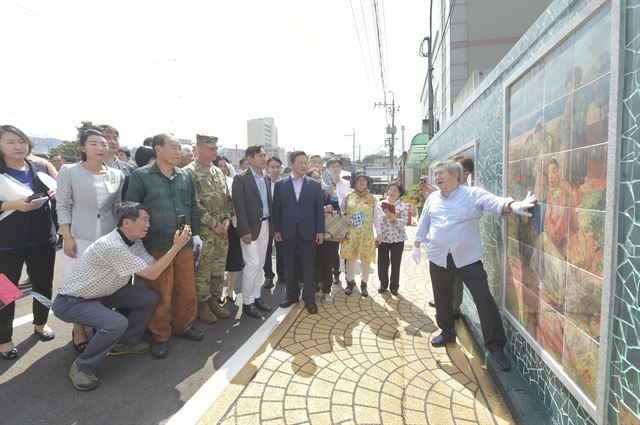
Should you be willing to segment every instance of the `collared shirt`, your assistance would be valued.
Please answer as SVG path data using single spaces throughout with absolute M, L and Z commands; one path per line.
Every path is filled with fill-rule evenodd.
M 193 180 L 186 172 L 175 166 L 170 177 L 165 176 L 159 168 L 156 161 L 152 164 L 139 168 L 130 176 L 128 189 L 124 200 L 142 203 L 150 209 L 150 229 L 144 241 L 145 247 L 150 251 L 167 251 L 173 243 L 173 238 L 178 226 L 178 215 L 184 215 L 186 224 L 190 225 L 193 235 L 200 235 L 201 220 Z M 190 241 L 187 246 L 192 246 Z
M 110 167 L 114 169 L 120 170 L 124 175 L 125 177 L 131 175 L 135 169 L 132 165 L 126 162 L 122 161 L 118 159 L 115 159 L 113 163 L 112 163 Z
M 71 274 L 63 281 L 59 289 L 58 294 L 88 299 L 98 298 L 111 295 L 126 285 L 133 274 L 141 272 L 155 260 L 145 249 L 141 240 L 130 242 L 118 229 L 114 230 L 91 244 L 79 259 Z
M 249 166 L 249 169 L 252 174 L 253 175 L 261 197 L 263 208 L 263 213 L 262 218 L 269 217 L 269 213 L 267 189 L 265 175 L 263 171 L 260 175 L 254 170 L 252 166 Z
M 445 268 L 447 255 L 451 253 L 456 267 L 463 267 L 482 259 L 484 253 L 480 233 L 479 221 L 486 210 L 503 216 L 503 208 L 514 199 L 500 197 L 478 187 L 459 186 L 445 198 L 440 191 L 432 193 L 428 198 L 420 218 L 415 241 L 427 244 L 429 260 L 439 266 Z
M 296 200 L 299 200 L 299 198 L 304 180 L 304 175 L 303 175 L 299 178 L 295 178 L 293 174 L 291 174 L 291 179 L 293 186 L 296 198 Z

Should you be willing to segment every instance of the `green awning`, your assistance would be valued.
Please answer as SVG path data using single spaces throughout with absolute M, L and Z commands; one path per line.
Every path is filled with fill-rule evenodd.
M 408 168 L 420 168 L 420 165 L 427 156 L 427 145 L 429 138 L 426 133 L 418 133 L 412 138 L 411 145 L 409 149 L 407 160 L 405 166 Z

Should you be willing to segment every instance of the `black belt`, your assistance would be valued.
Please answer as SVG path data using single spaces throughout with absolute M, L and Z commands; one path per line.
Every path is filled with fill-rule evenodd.
M 271 217 L 266 216 L 268 217 L 262 217 L 260 220 L 260 221 L 264 221 L 269 219 Z

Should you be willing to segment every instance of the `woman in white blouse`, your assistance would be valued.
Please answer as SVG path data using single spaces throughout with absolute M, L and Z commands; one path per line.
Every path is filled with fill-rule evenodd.
M 64 252 L 62 266 L 63 280 L 67 277 L 84 251 L 96 240 L 102 236 L 111 232 L 117 226 L 115 211 L 120 203 L 122 187 L 125 179 L 123 174 L 118 170 L 107 167 L 104 163 L 109 151 L 106 139 L 100 131 L 91 129 L 84 132 L 80 138 L 81 162 L 71 165 L 66 165 L 61 168 L 57 178 L 58 182 L 57 209 L 60 232 L 63 237 L 63 248 Z M 73 344 L 76 351 L 82 351 L 88 342 L 84 327 L 80 324 L 75 324 L 72 332 Z
M 408 206 L 399 198 L 405 194 L 404 186 L 397 182 L 391 182 L 387 188 L 388 201 L 380 203 L 383 214 L 381 222 L 381 235 L 379 236 L 378 255 L 378 273 L 380 284 L 378 291 L 380 293 L 386 292 L 388 288 L 393 295 L 397 295 L 399 287 L 399 278 L 402 255 L 404 248 L 404 242 L 407 238 L 405 227 L 408 216 Z M 389 264 L 391 261 L 391 278 L 389 281 Z

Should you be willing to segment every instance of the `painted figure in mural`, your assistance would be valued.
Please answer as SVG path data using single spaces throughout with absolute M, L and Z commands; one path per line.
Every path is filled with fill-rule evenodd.
M 539 235 L 538 241 L 541 245 L 543 251 L 558 258 L 566 259 L 568 235 L 570 223 L 575 215 L 575 209 L 565 207 L 575 207 L 574 195 L 571 187 L 567 181 L 561 178 L 561 168 L 556 158 L 551 158 L 547 166 L 546 203 L 546 208 L 543 227 L 545 231 Z

